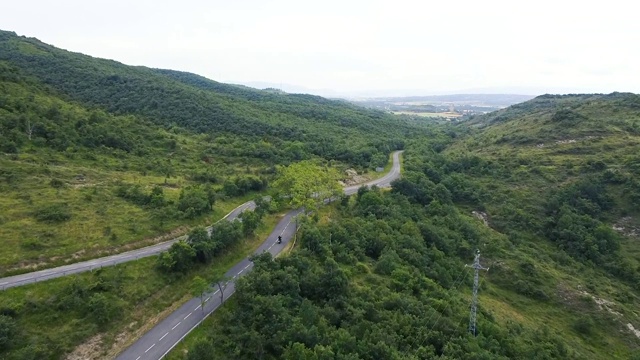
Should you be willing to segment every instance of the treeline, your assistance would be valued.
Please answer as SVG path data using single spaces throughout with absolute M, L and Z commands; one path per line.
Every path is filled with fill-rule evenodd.
M 206 264 L 242 239 L 253 234 L 261 223 L 263 217 L 270 209 L 270 203 L 261 198 L 255 198 L 256 207 L 254 211 L 245 211 L 240 214 L 241 221 L 221 221 L 213 225 L 208 229 L 201 227 L 194 228 L 188 235 L 186 241 L 182 240 L 173 244 L 168 251 L 161 253 L 158 259 L 158 268 L 167 273 L 186 273 L 198 263 Z
M 33 39 L 18 37 L 8 32 L 0 32 L 0 61 L 15 68 L 35 81 L 40 82 L 67 98 L 93 108 L 99 108 L 109 113 L 119 115 L 134 115 L 139 119 L 146 119 L 165 128 L 176 126 L 199 133 L 211 134 L 215 137 L 237 135 L 247 144 L 265 140 L 270 143 L 284 141 L 284 147 L 297 143 L 303 144 L 303 150 L 294 156 L 279 150 L 272 152 L 256 152 L 250 149 L 240 151 L 245 155 L 254 156 L 274 162 L 282 160 L 283 155 L 290 161 L 301 157 L 319 156 L 329 160 L 339 160 L 365 168 L 385 165 L 388 153 L 403 147 L 405 139 L 415 137 L 424 132 L 421 127 L 408 124 L 381 112 L 367 110 L 344 102 L 327 100 L 316 96 L 279 94 L 219 83 L 192 74 L 127 66 L 112 61 L 97 59 L 60 50 Z M 129 151 L 133 143 L 117 135 L 112 137 L 94 139 Z M 12 73 L 3 78 L 12 79 Z M 101 131 L 91 128 L 86 131 Z

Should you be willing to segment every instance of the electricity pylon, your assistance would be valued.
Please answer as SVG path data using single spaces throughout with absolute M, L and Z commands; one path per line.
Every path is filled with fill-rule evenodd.
M 471 307 L 470 313 L 469 330 L 475 337 L 476 335 L 476 316 L 478 299 L 477 298 L 478 286 L 479 274 L 479 270 L 484 270 L 488 271 L 490 269 L 481 266 L 480 261 L 480 253 L 477 249 L 474 261 L 472 265 L 465 265 L 465 267 L 470 267 L 475 269 L 473 291 Z

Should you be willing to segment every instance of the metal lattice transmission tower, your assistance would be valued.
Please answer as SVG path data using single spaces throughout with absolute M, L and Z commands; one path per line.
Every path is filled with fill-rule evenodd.
M 470 312 L 469 331 L 476 337 L 476 317 L 478 300 L 477 298 L 479 274 L 479 270 L 484 270 L 488 271 L 490 269 L 483 267 L 480 263 L 480 253 L 477 249 L 474 261 L 472 265 L 465 265 L 465 267 L 470 267 L 475 270 L 474 275 L 474 279 L 472 300 Z

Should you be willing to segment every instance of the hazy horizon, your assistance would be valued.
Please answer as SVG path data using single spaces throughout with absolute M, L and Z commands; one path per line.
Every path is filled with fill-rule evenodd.
M 410 1 L 390 3 L 378 1 L 325 2 L 310 5 L 292 1 L 266 1 L 223 2 L 186 1 L 177 6 L 172 2 L 158 1 L 125 2 L 120 0 L 88 2 L 65 0 L 54 2 L 26 1 L 6 3 L 0 17 L 2 28 L 72 51 L 114 60 L 127 64 L 187 71 L 221 82 L 245 84 L 254 83 L 289 84 L 328 96 L 397 96 L 447 94 L 464 92 L 528 94 L 590 92 L 640 92 L 639 50 L 635 45 L 640 41 L 640 26 L 628 3 L 614 1 L 606 6 L 587 3 L 576 5 L 544 1 L 530 5 L 514 2 L 490 1 L 484 2 L 460 1 L 438 4 Z

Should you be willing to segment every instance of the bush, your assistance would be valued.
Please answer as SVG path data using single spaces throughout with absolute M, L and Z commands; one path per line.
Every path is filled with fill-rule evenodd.
M 57 189 L 64 187 L 64 183 L 62 180 L 55 178 L 50 181 L 49 185 L 54 188 Z
M 211 207 L 208 194 L 200 187 L 190 187 L 183 190 L 180 195 L 177 205 L 178 210 L 182 212 L 185 218 L 194 218 L 209 211 Z
M 8 316 L 4 315 L 0 315 L 0 351 L 4 350 L 9 348 L 17 332 L 16 324 L 14 319 Z
M 595 326 L 593 321 L 590 317 L 582 316 L 575 321 L 573 325 L 574 330 L 583 335 L 590 335 L 593 331 L 594 326 Z
M 47 206 L 38 210 L 34 213 L 34 217 L 39 221 L 46 222 L 58 223 L 62 222 L 67 221 L 71 218 L 71 213 L 66 203 L 60 203 Z
M 102 326 L 117 318 L 121 312 L 118 299 L 101 293 L 96 293 L 91 296 L 88 303 L 88 308 L 91 316 L 97 325 Z

